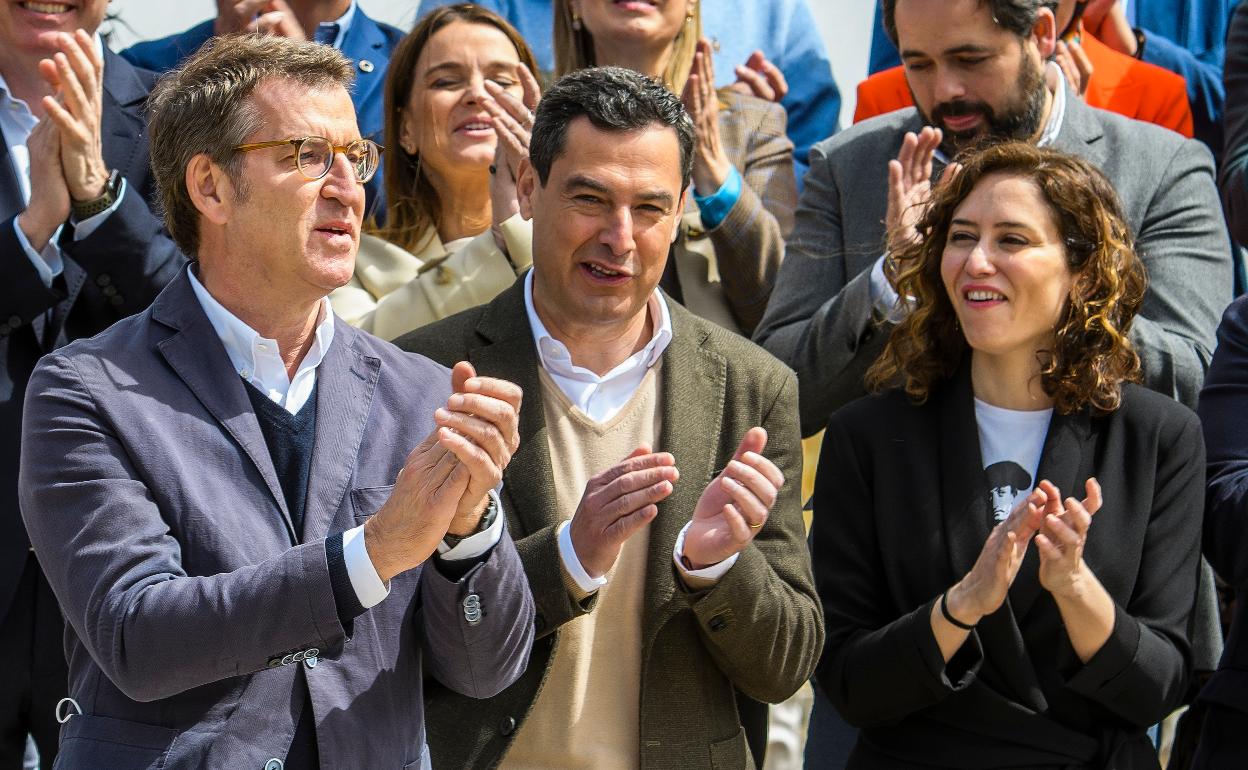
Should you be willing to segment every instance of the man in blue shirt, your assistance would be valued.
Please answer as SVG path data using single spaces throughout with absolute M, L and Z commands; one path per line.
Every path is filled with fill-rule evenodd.
M 337 48 L 356 65 L 356 80 L 351 94 L 362 136 L 380 142 L 384 125 L 383 84 L 391 52 L 404 35 L 401 30 L 368 17 L 354 0 L 334 0 L 329 3 L 310 0 L 218 0 L 218 15 L 180 33 L 161 39 L 138 43 L 120 54 L 135 65 L 159 73 L 173 69 L 215 35 L 257 30 L 298 39 L 311 39 Z M 367 212 L 382 217 L 385 207 L 382 174 L 379 169 L 366 188 Z
M 810 146 L 838 131 L 841 100 L 822 38 L 806 0 L 715 0 L 714 5 L 703 5 L 702 28 L 714 47 L 714 68 L 722 87 L 738 81 L 745 87 L 758 80 L 746 72 L 738 73 L 757 50 L 778 68 L 787 84 L 787 94 L 776 94 L 788 114 L 788 135 L 794 144 L 795 171 L 800 191 Z M 555 68 L 552 34 L 553 0 L 477 0 L 479 4 L 499 14 L 517 28 L 531 46 L 542 70 L 551 71 Z M 417 18 L 431 10 L 460 0 L 422 0 Z M 766 90 L 776 88 L 776 79 L 746 92 L 771 99 Z

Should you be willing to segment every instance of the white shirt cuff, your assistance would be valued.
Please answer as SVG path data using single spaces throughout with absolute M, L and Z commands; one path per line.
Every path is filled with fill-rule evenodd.
M 875 261 L 870 274 L 870 294 L 873 306 L 879 316 L 891 323 L 898 323 L 906 317 L 908 310 L 907 304 L 901 302 L 899 295 L 885 276 L 884 267 L 886 255 L 882 255 Z
M 722 578 L 737 561 L 739 553 L 734 554 L 721 562 L 696 570 L 689 570 L 682 563 L 684 540 L 692 522 L 688 522 L 681 530 L 675 542 L 673 553 L 673 560 L 682 577 L 686 579 L 692 578 L 691 585 L 712 583 Z
M 124 197 L 127 187 L 126 181 L 124 177 L 120 180 L 117 197 L 110 207 L 79 222 L 74 221 L 71 216 L 71 223 L 74 227 L 74 241 L 80 241 L 86 239 L 113 213 L 118 209 Z
M 388 596 L 390 588 L 380 578 L 368 555 L 365 544 L 364 529 L 362 525 L 345 532 L 343 536 L 343 557 L 352 586 L 362 607 L 368 609 L 378 604 Z
M 570 520 L 561 523 L 557 531 L 559 552 L 565 569 L 581 591 L 591 595 L 609 582 L 605 575 L 595 578 L 589 576 L 580 562 L 573 545 L 570 532 Z
M 35 250 L 14 217 L 14 227 L 18 242 L 37 272 L 44 285 L 50 287 L 54 278 L 63 271 L 63 262 L 60 249 L 57 244 L 61 231 L 59 227 L 52 235 L 42 251 Z
M 440 558 L 449 561 L 457 561 L 477 558 L 486 553 L 500 541 L 502 535 L 504 514 L 501 502 L 495 490 L 490 490 L 489 495 L 497 509 L 497 514 L 489 527 L 485 530 L 466 537 L 453 547 L 449 546 L 444 540 L 437 545 L 437 551 Z

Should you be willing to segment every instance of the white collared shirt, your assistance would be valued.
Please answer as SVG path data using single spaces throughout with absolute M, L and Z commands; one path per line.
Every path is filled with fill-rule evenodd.
M 662 356 L 673 338 L 669 309 L 661 293 L 656 289 L 648 302 L 648 311 L 655 327 L 654 334 L 645 346 L 601 377 L 588 369 L 575 365 L 565 344 L 551 336 L 535 310 L 532 296 L 534 270 L 530 270 L 525 279 L 524 296 L 530 325 L 541 365 L 573 404 L 595 422 L 607 422 L 626 405 L 642 382 L 647 372 Z
M 533 299 L 534 267 L 525 277 L 524 293 L 526 309 L 540 364 L 560 390 L 573 404 L 595 422 L 607 422 L 630 401 L 651 367 L 658 362 L 672 340 L 671 317 L 665 298 L 656 288 L 647 304 L 655 329 L 654 334 L 645 346 L 603 376 L 572 363 L 567 345 L 550 335 L 535 310 Z M 557 541 L 561 560 L 569 575 L 582 591 L 591 593 L 608 584 L 606 576 L 590 577 L 574 551 L 569 520 L 561 523 L 557 530 Z M 673 552 L 673 561 L 686 583 L 695 589 L 710 587 L 734 565 L 739 554 L 700 570 L 687 570 L 682 563 L 684 538 L 691 524 L 686 524 L 679 534 Z
M 210 294 L 198 279 L 194 270 L 188 270 L 188 276 L 194 293 L 219 338 L 236 373 L 290 413 L 295 415 L 305 405 L 315 386 L 316 372 L 333 342 L 335 319 L 328 298 L 322 298 L 313 344 L 300 362 L 293 378 L 289 377 L 275 341 L 262 336 L 226 308 Z M 343 534 L 343 555 L 349 578 L 360 605 L 367 609 L 381 602 L 389 594 L 389 586 L 381 580 L 366 550 L 362 524 Z M 487 552 L 501 537 L 504 517 L 498 496 L 492 490 L 490 494 L 499 512 L 488 529 L 465 538 L 452 548 L 444 542 L 438 545 L 439 557 L 451 561 L 476 558 Z
M 31 192 L 31 157 L 27 144 L 30 134 L 39 122 L 26 102 L 13 96 L 4 77 L 0 73 L 0 136 L 8 147 L 11 164 L 18 183 L 24 204 L 29 204 Z M 63 271 L 63 260 L 58 241 L 62 229 L 57 229 L 41 251 L 35 250 L 14 218 L 14 227 L 18 242 L 38 273 L 45 286 L 51 286 L 53 279 Z M 80 241 L 90 236 L 120 205 L 127 189 L 124 177 L 120 183 L 116 200 L 109 208 L 80 222 L 72 222 L 75 241 Z M 103 43 L 98 33 L 94 38 L 97 53 L 102 55 Z

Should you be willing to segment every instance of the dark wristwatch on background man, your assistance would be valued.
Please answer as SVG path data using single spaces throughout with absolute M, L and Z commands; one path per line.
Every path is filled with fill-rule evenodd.
M 99 197 L 83 201 L 71 200 L 71 211 L 75 221 L 80 222 L 108 210 L 116 201 L 118 197 L 121 179 L 121 175 L 117 169 L 112 169 L 110 173 L 103 192 Z

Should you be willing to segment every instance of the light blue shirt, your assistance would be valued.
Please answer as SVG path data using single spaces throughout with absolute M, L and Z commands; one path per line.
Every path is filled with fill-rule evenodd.
M 795 172 L 800 191 L 811 145 L 838 132 L 841 103 L 840 95 L 834 80 L 827 52 L 807 0 L 715 0 L 702 5 L 703 33 L 715 45 L 714 63 L 717 86 L 722 87 L 735 81 L 734 67 L 745 63 L 754 50 L 759 50 L 783 72 L 790 90 L 782 103 L 788 114 L 788 135 L 794 144 Z M 498 13 L 517 28 L 532 48 L 539 65 L 544 71 L 553 71 L 553 0 L 478 0 L 478 4 Z M 422 0 L 417 18 L 436 7 L 453 3 L 458 0 Z

